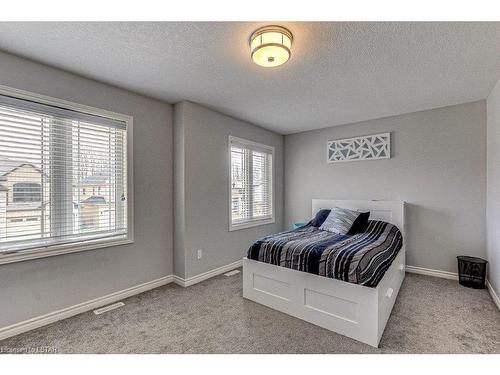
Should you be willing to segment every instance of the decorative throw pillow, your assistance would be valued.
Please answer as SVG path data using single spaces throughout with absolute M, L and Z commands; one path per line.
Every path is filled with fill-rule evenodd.
M 352 226 L 347 234 L 352 235 L 365 232 L 368 226 L 368 222 L 370 214 L 370 212 L 363 212 L 357 217 Z
M 348 234 L 356 219 L 360 216 L 360 212 L 350 210 L 337 207 L 333 208 L 328 216 L 319 229 L 339 234 L 344 235 Z
M 312 226 L 316 227 L 320 227 L 326 219 L 330 213 L 332 211 L 329 209 L 320 209 L 316 214 L 314 218 L 312 219 L 311 224 Z

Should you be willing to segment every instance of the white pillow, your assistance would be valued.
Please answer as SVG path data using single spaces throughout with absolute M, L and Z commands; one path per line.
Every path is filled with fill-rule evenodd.
M 328 216 L 319 229 L 343 235 L 347 234 L 351 228 L 354 222 L 361 213 L 356 211 L 336 207 L 333 208 Z

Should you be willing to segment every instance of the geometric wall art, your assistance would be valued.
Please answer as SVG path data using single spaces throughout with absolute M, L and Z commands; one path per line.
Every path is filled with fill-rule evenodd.
M 391 157 L 390 150 L 390 133 L 383 133 L 371 135 L 337 140 L 327 141 L 327 162 L 329 163 L 353 161 L 363 160 L 386 159 Z

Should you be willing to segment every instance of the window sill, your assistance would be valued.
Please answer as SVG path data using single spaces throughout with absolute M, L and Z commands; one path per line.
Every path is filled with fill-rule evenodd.
M 133 239 L 124 238 L 120 239 L 110 239 L 106 241 L 96 241 L 92 243 L 88 243 L 56 245 L 50 247 L 44 247 L 21 251 L 13 253 L 0 254 L 0 265 L 36 259 L 49 257 L 92 250 L 102 248 L 128 244 L 134 243 Z
M 230 224 L 229 231 L 235 231 L 243 229 L 246 229 L 259 226 L 275 223 L 275 219 L 273 218 L 271 219 L 257 220 L 252 222 L 248 222 L 240 224 L 236 224 L 234 225 Z

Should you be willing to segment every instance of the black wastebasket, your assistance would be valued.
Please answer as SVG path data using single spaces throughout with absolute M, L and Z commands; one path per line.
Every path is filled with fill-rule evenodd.
M 487 261 L 483 259 L 475 257 L 465 256 L 457 256 L 458 263 L 459 283 L 464 286 L 477 289 L 483 289 L 485 286 L 486 271 Z

